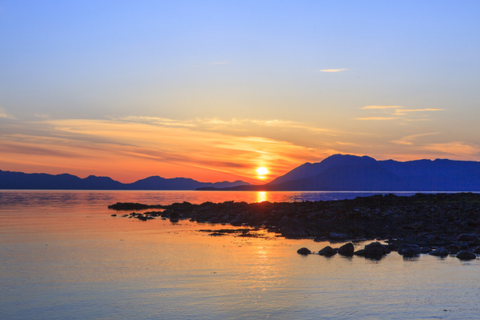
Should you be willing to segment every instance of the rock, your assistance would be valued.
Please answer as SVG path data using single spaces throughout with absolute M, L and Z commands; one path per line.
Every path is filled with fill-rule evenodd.
M 329 246 L 326 246 L 326 247 L 321 250 L 320 250 L 318 254 L 324 256 L 329 257 L 335 255 L 337 252 L 338 251 Z
M 413 257 L 418 255 L 421 253 L 421 249 L 418 245 L 412 244 L 408 244 L 406 245 L 405 245 L 397 252 L 401 255 L 405 257 Z
M 365 249 L 361 249 L 356 251 L 355 250 L 354 255 L 365 257 Z
M 338 253 L 341 255 L 348 256 L 352 256 L 354 252 L 354 246 L 352 243 L 348 243 L 342 246 L 338 249 Z
M 443 248 L 439 248 L 435 250 L 434 250 L 429 253 L 430 255 L 444 257 L 448 256 L 449 252 L 447 249 Z
M 461 234 L 457 237 L 457 241 L 475 241 L 473 240 L 478 239 L 476 235 L 477 234 Z
M 451 244 L 453 245 L 449 245 L 445 247 L 449 252 L 451 254 L 455 254 L 459 251 L 461 250 L 457 245 Z
M 365 246 L 365 257 L 375 259 L 380 259 L 391 251 L 384 247 L 381 243 L 377 242 L 373 242 Z
M 242 216 L 240 215 L 238 215 L 229 223 L 233 226 L 241 226 L 242 224 Z
M 308 255 L 312 253 L 308 248 L 304 247 L 297 250 L 298 255 L 299 254 L 304 255 Z
M 478 254 L 480 254 L 480 247 L 476 247 L 473 251 L 473 253 Z
M 117 216 L 117 214 L 113 214 L 110 216 L 115 217 Z
M 476 259 L 476 255 L 472 252 L 466 250 L 462 250 L 457 253 L 456 257 L 461 260 L 469 260 Z
M 178 222 L 180 217 L 180 214 L 177 212 L 173 212 L 170 216 L 170 221 L 173 222 Z
M 349 236 L 347 234 L 331 232 L 329 235 L 329 238 L 333 240 L 344 240 L 349 238 Z
M 421 249 L 421 253 L 423 254 L 427 254 L 431 252 L 433 250 L 429 247 L 422 247 Z

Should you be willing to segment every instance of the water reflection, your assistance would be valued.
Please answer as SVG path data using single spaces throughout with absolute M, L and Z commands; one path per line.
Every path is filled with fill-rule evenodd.
M 267 201 L 268 197 L 267 196 L 267 192 L 263 191 L 259 191 L 261 192 L 257 192 L 257 202 L 260 202 Z

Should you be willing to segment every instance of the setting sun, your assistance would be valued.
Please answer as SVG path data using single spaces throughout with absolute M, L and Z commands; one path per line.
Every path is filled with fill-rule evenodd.
M 260 167 L 256 169 L 256 171 L 259 176 L 263 176 L 268 174 L 269 172 L 269 170 L 265 167 Z

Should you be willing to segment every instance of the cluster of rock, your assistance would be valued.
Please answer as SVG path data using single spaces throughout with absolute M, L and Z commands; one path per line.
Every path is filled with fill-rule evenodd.
M 167 205 L 149 205 L 134 203 L 118 203 L 108 207 L 115 210 L 143 210 L 155 208 L 164 210 L 141 214 L 133 213 L 126 215 L 145 221 L 158 216 L 173 222 L 184 219 L 197 222 L 230 224 L 234 226 L 248 226 L 256 228 L 264 228 L 288 238 L 310 238 L 320 241 L 342 242 L 375 239 L 388 240 L 389 249 L 401 250 L 405 247 L 407 257 L 413 251 L 418 250 L 413 248 L 407 249 L 407 244 L 415 245 L 421 248 L 444 248 L 449 254 L 464 251 L 475 253 L 480 243 L 476 235 L 480 233 L 480 194 L 466 193 L 457 193 L 453 194 L 417 194 L 413 196 L 379 195 L 358 198 L 350 200 L 279 203 L 263 202 L 257 203 L 235 202 L 231 201 L 220 203 L 206 202 L 198 205 L 186 202 Z
M 477 258 L 477 254 L 480 254 L 480 246 L 478 246 L 478 238 L 474 235 L 459 235 L 459 242 L 464 244 L 461 247 L 454 245 L 447 247 L 434 248 L 428 247 L 421 247 L 415 244 L 399 244 L 394 241 L 390 241 L 390 243 L 385 245 L 379 242 L 373 242 L 367 245 L 362 249 L 355 251 L 353 243 L 350 242 L 345 244 L 338 248 L 332 248 L 331 246 L 327 246 L 320 250 L 317 254 L 323 256 L 330 257 L 337 254 L 344 256 L 350 257 L 354 255 L 361 256 L 370 259 L 379 260 L 391 252 L 396 251 L 405 258 L 413 258 L 417 257 L 421 254 L 427 254 L 440 257 L 445 257 L 449 255 L 454 255 L 461 260 L 472 260 Z M 297 250 L 297 253 L 303 255 L 315 254 L 315 253 L 304 247 Z M 473 236 L 476 240 L 468 242 L 462 241 L 464 238 L 468 238 L 472 239 Z
M 148 212 L 140 213 L 132 212 L 129 214 L 125 214 L 121 215 L 121 217 L 128 218 L 135 218 L 141 221 L 153 220 L 157 217 L 161 216 L 162 212 L 160 211 L 150 211 Z M 178 217 L 175 221 L 175 218 L 171 218 L 172 223 L 173 222 L 179 222 Z M 117 217 L 117 214 L 113 214 L 110 216 L 114 217 Z

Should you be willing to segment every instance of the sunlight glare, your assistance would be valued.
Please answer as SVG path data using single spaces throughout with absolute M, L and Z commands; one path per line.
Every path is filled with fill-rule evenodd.
M 263 176 L 269 173 L 269 170 L 265 167 L 258 167 L 256 170 L 256 171 L 259 176 Z

